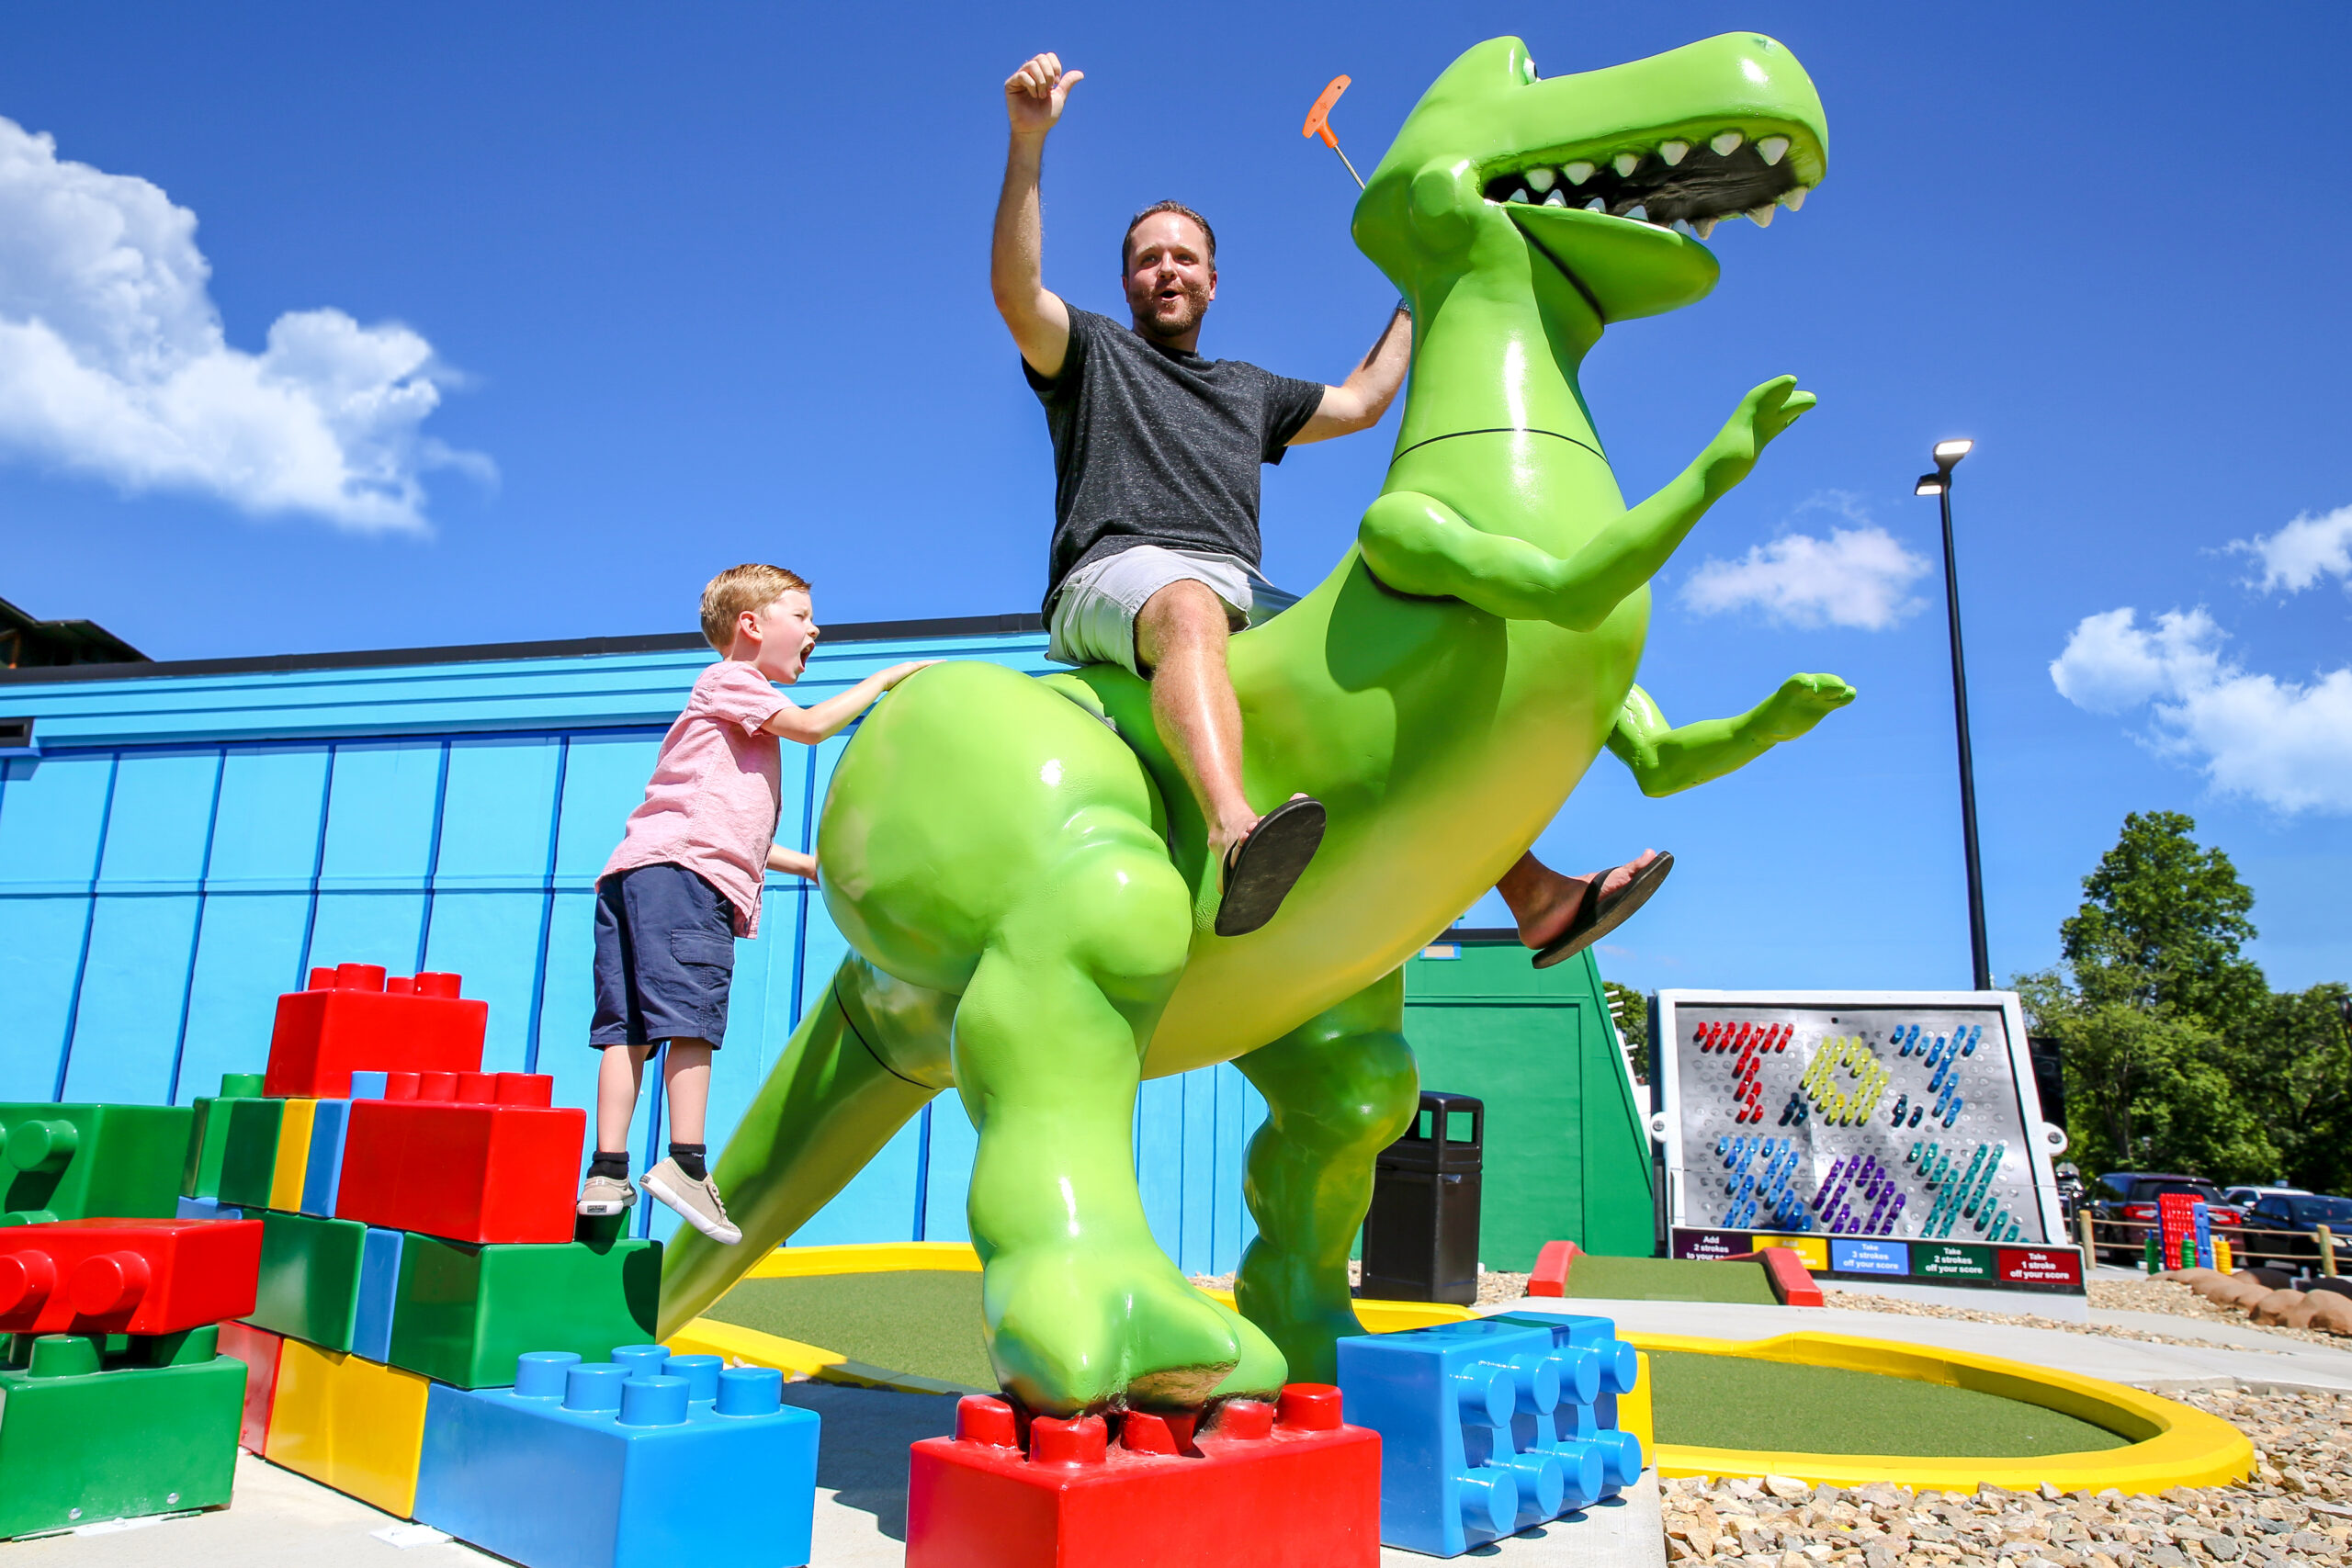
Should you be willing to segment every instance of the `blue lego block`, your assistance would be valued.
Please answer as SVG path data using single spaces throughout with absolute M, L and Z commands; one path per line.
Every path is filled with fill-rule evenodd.
M 243 1218 L 243 1211 L 240 1208 L 222 1205 L 216 1198 L 182 1196 L 177 1199 L 175 1217 L 180 1219 L 232 1220 Z
M 1609 1356 L 1555 1335 L 1550 1319 L 1488 1318 L 1391 1334 L 1341 1338 L 1337 1348 L 1345 1421 L 1379 1431 L 1382 1440 L 1381 1538 L 1385 1544 L 1448 1558 L 1594 1503 L 1616 1490 L 1610 1481 L 1611 1443 L 1578 1435 L 1600 1395 Z
M 1513 1314 L 1498 1315 L 1487 1321 L 1550 1330 L 1556 1348 L 1587 1352 L 1595 1358 L 1597 1394 L 1588 1404 L 1571 1406 L 1565 1399 L 1558 1412 L 1557 1438 L 1593 1443 L 1602 1461 L 1603 1482 L 1600 1496 L 1611 1496 L 1636 1479 L 1645 1464 L 1638 1437 L 1619 1427 L 1616 1399 L 1638 1385 L 1639 1359 L 1635 1348 L 1616 1337 L 1613 1321 L 1603 1317 Z
M 351 1101 L 345 1100 L 317 1101 L 315 1109 L 311 1140 L 300 1204 L 301 1213 L 322 1218 L 334 1218 L 345 1144 Z
M 809 1559 L 820 1420 L 815 1413 L 780 1404 L 781 1372 L 761 1368 L 722 1369 L 717 1356 L 673 1356 L 659 1346 L 616 1348 L 613 1362 L 585 1363 L 570 1352 L 532 1352 L 519 1358 L 514 1388 L 464 1391 L 435 1382 L 429 1396 L 413 1517 L 527 1568 L 675 1568 L 680 1562 L 796 1568 Z
M 380 1362 L 389 1360 L 404 1232 L 370 1226 L 363 1236 L 360 1272 L 356 1302 L 353 1351 L 365 1359 Z

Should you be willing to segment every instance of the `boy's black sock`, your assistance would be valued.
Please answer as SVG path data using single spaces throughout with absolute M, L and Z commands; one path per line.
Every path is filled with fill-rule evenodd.
M 588 1173 L 592 1177 L 603 1177 L 626 1181 L 628 1176 L 629 1156 L 628 1152 L 612 1152 L 598 1150 L 594 1153 Z
M 689 1179 L 698 1181 L 707 1179 L 706 1157 L 707 1145 L 699 1143 L 688 1144 L 673 1142 L 668 1146 L 669 1156 Z

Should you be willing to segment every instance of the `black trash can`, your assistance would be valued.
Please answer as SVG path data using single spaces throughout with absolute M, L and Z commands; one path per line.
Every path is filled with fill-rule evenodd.
M 1373 1196 L 1364 1228 L 1361 1294 L 1364 1298 L 1475 1304 L 1477 1291 L 1484 1103 L 1475 1096 L 1423 1091 L 1413 1126 L 1376 1157 Z

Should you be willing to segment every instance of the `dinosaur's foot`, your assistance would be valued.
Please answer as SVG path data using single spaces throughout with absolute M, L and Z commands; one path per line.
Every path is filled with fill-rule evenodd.
M 1364 1333 L 1353 1309 L 1346 1262 L 1322 1266 L 1292 1254 L 1279 1253 L 1261 1239 L 1246 1252 L 1237 1280 L 1237 1300 L 1251 1323 L 1262 1328 L 1284 1359 L 1290 1378 L 1304 1382 L 1336 1382 L 1336 1340 Z
M 983 1288 L 993 1361 L 1002 1386 L 1032 1411 L 1059 1416 L 1124 1405 L 1166 1410 L 1198 1409 L 1214 1397 L 1272 1391 L 1282 1383 L 1283 1359 L 1268 1337 L 1193 1287 L 1154 1245 L 1104 1247 L 1099 1241 L 1006 1249 L 989 1261 Z

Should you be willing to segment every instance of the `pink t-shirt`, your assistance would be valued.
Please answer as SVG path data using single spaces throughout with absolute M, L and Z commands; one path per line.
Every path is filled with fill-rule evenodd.
M 654 863 L 680 864 L 707 879 L 733 905 L 738 937 L 756 937 L 762 883 L 781 806 L 779 739 L 760 728 L 786 705 L 768 680 L 750 662 L 721 660 L 697 678 L 682 713 L 662 739 L 643 802 L 628 818 L 623 839 L 600 875 L 606 876 Z

